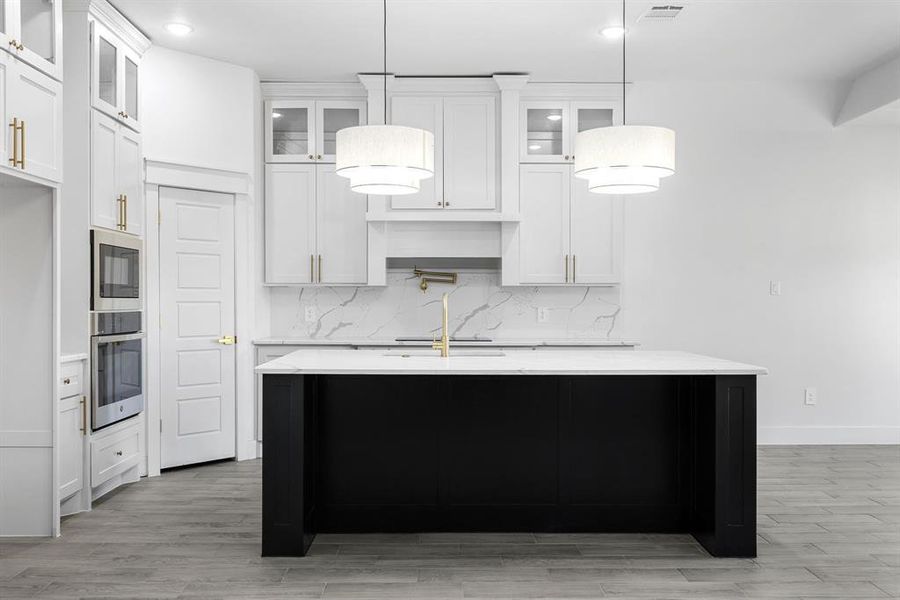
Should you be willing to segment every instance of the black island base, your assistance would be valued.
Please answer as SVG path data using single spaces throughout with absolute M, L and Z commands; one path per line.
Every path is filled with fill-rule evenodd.
M 592 532 L 691 533 L 713 557 L 756 557 L 756 375 L 320 375 L 264 374 L 263 379 L 263 556 L 304 556 L 317 532 Z

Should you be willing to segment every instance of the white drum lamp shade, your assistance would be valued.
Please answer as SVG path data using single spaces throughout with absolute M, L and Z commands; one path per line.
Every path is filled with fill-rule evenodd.
M 675 173 L 675 133 L 671 129 L 652 126 L 621 125 L 597 128 L 577 133 L 575 141 L 575 155 L 574 176 L 589 180 L 589 188 L 592 192 L 616 194 L 638 193 L 656 191 L 659 186 L 659 179 Z
M 336 132 L 336 174 L 350 179 L 351 190 L 364 194 L 397 195 L 411 194 L 419 191 L 419 181 L 434 176 L 434 137 L 432 132 L 421 129 L 395 125 L 367 125 L 341 129 Z

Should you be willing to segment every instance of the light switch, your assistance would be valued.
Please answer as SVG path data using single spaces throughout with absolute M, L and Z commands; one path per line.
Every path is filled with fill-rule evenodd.
M 538 307 L 537 310 L 537 321 L 540 323 L 544 323 L 549 321 L 550 315 L 550 309 L 547 307 Z
M 770 295 L 775 296 L 781 296 L 781 281 L 771 280 L 770 283 Z
M 805 405 L 816 405 L 817 401 L 817 392 L 816 388 L 805 388 L 805 395 L 804 399 Z
M 317 310 L 315 306 L 305 306 L 305 322 L 310 323 L 317 321 Z

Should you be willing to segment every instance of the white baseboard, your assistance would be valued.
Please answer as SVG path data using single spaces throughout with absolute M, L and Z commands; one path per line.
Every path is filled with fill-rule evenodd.
M 248 440 L 239 445 L 238 451 L 236 457 L 237 461 L 251 460 L 259 457 L 258 452 L 258 444 L 256 440 Z
M 845 426 L 841 427 L 827 426 L 786 426 L 782 427 L 759 427 L 758 432 L 758 445 L 810 445 L 871 444 L 886 445 L 900 444 L 900 426 Z

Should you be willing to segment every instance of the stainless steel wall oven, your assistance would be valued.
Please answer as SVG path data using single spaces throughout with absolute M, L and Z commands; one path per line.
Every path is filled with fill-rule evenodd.
M 141 413 L 144 407 L 143 383 L 144 341 L 145 335 L 142 331 L 142 315 L 140 311 L 130 312 L 92 312 L 91 362 L 92 368 L 92 428 L 96 430 Z

